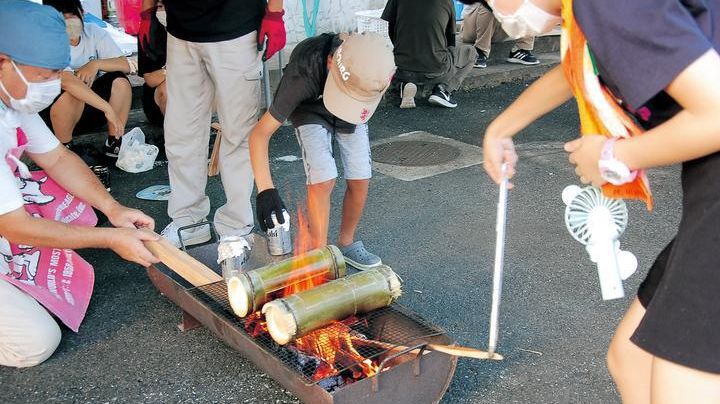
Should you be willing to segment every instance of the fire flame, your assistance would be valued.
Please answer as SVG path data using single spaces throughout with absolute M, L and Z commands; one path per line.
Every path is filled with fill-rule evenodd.
M 314 331 L 307 335 L 296 340 L 295 345 L 300 352 L 320 359 L 321 363 L 313 376 L 315 382 L 337 374 L 337 366 L 344 368 L 349 366 L 352 370 L 354 380 L 375 375 L 378 371 L 378 367 L 370 360 L 362 356 L 353 345 L 351 335 L 351 327 L 341 322 L 336 322 L 328 326 Z M 308 219 L 302 208 L 298 206 L 298 224 L 294 247 L 295 257 L 320 246 L 315 245 L 309 226 Z M 287 296 L 313 288 L 327 282 L 326 277 L 304 277 L 302 271 L 295 271 L 283 291 L 283 296 Z M 311 263 L 308 259 L 301 259 L 296 262 L 296 269 L 302 268 Z
M 284 297 L 307 290 L 311 289 L 328 281 L 325 276 L 308 277 L 301 271 L 297 270 L 312 264 L 311 258 L 303 258 L 295 261 L 292 274 L 281 294 Z M 302 208 L 298 206 L 298 224 L 294 247 L 294 256 L 297 257 L 309 251 L 314 247 L 312 236 L 310 232 L 308 220 Z
M 324 328 L 316 330 L 305 336 L 297 339 L 295 343 L 297 349 L 307 355 L 315 356 L 323 361 L 313 376 L 314 382 L 337 374 L 337 366 L 348 367 L 352 370 L 354 379 L 373 376 L 379 371 L 379 367 L 370 360 L 365 358 L 357 351 L 352 342 L 351 328 L 342 322 L 336 322 Z
M 352 373 L 352 379 L 357 380 L 377 374 L 380 369 L 377 365 L 359 353 L 353 344 L 353 337 L 352 329 L 346 324 L 358 321 L 354 316 L 341 322 L 336 322 L 326 327 L 316 330 L 305 336 L 297 339 L 294 343 L 296 349 L 306 355 L 314 357 L 320 360 L 320 364 L 312 377 L 313 381 L 319 381 L 329 377 L 337 375 L 340 369 L 348 368 Z M 278 297 L 285 297 L 303 291 L 311 289 L 328 281 L 325 276 L 308 277 L 302 269 L 312 264 L 311 258 L 303 258 L 295 261 L 292 274 L 284 288 L 278 293 Z M 297 207 L 298 221 L 294 247 L 294 257 L 299 256 L 319 246 L 314 244 L 306 214 L 301 207 Z M 257 338 L 268 333 L 267 325 L 260 312 L 246 318 L 244 324 L 246 332 L 253 337 Z
M 244 322 L 244 328 L 247 333 L 254 338 L 257 338 L 264 334 L 268 333 L 267 323 L 262 316 L 261 312 L 255 312 L 246 318 Z

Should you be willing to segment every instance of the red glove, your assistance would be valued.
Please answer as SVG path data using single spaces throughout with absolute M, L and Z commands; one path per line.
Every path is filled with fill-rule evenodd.
M 266 9 L 265 15 L 262 20 L 258 36 L 258 51 L 262 50 L 267 36 L 267 46 L 263 58 L 264 61 L 270 58 L 276 53 L 285 47 L 286 43 L 286 32 L 283 19 L 284 11 L 273 12 Z
M 152 7 L 152 8 L 145 10 L 140 13 L 141 18 L 140 25 L 138 32 L 138 40 L 140 48 L 146 48 L 150 40 L 150 32 L 152 16 L 156 12 L 156 7 Z

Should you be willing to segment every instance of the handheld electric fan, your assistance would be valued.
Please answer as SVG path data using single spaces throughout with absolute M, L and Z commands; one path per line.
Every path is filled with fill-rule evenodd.
M 624 291 L 622 281 L 634 273 L 637 268 L 637 260 L 632 253 L 620 250 L 619 238 L 626 228 L 628 219 L 628 211 L 625 202 L 621 199 L 613 199 L 605 197 L 600 189 L 591 186 L 583 188 L 572 184 L 564 189 L 562 197 L 566 205 L 565 216 L 565 222 L 568 230 L 572 236 L 586 247 L 591 259 L 597 266 L 603 300 L 610 300 L 624 297 Z

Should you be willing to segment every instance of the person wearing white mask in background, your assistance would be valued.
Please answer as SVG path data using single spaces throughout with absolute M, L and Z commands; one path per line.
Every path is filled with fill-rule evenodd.
M 720 403 L 720 298 L 720 263 L 718 229 L 720 223 L 720 121 L 717 117 L 720 106 L 720 0 L 491 0 L 487 2 L 507 34 L 515 38 L 548 32 L 562 21 L 562 64 L 538 79 L 487 127 L 483 142 L 485 171 L 499 184 L 505 163 L 509 178 L 514 175 L 517 158 L 511 138 L 541 116 L 575 97 L 579 112 L 581 137 L 564 145 L 581 183 L 602 186 L 606 196 L 643 199 L 650 207 L 653 203 L 644 169 L 682 163 L 682 215 L 676 235 L 657 257 L 611 340 L 607 356 L 608 368 L 624 403 Z
M 119 47 L 105 30 L 95 24 L 84 24 L 83 19 L 83 10 L 80 0 L 43 0 L 43 4 L 51 6 L 64 15 L 71 47 L 71 56 L 70 69 L 62 74 L 62 82 L 63 92 L 51 106 L 42 112 L 41 116 L 63 144 L 71 143 L 74 134 L 101 130 L 107 125 L 108 135 L 102 147 L 105 156 L 116 159 L 131 107 L 132 89 L 127 75 L 131 70 L 130 64 Z M 104 163 L 105 159 L 96 157 L 94 151 L 88 151 L 87 163 L 91 165 Z M 82 158 L 84 153 L 79 149 L 74 149 Z
M 110 248 L 123 258 L 145 266 L 158 261 L 144 246 L 143 241 L 157 240 L 158 236 L 150 231 L 154 226 L 154 221 L 140 211 L 125 207 L 114 200 L 83 162 L 73 153 L 62 146 L 37 114 L 60 93 L 60 73 L 69 64 L 70 56 L 65 24 L 61 15 L 52 8 L 23 0 L 2 0 L 0 4 L 0 187 L 0 305 L 0 365 L 15 367 L 33 366 L 46 360 L 58 346 L 61 336 L 60 328 L 49 312 L 48 302 L 33 298 L 32 291 L 42 286 L 17 281 L 17 258 L 23 255 L 17 248 L 27 251 L 37 249 L 37 254 L 43 253 L 42 249 L 74 254 L 70 249 L 91 248 Z M 20 159 L 23 152 L 46 173 L 45 183 L 53 182 L 64 190 L 67 200 L 80 199 L 104 213 L 117 228 L 98 228 L 72 224 L 73 218 L 63 217 L 64 222 L 29 214 L 26 208 L 33 203 L 25 199 L 28 191 L 20 186 L 30 182 L 28 168 Z M 40 184 L 39 192 L 48 191 Z M 58 288 L 61 276 L 57 270 Z M 63 215 L 69 212 L 56 210 Z M 47 197 L 41 193 L 35 197 Z
M 508 37 L 498 20 L 494 16 L 485 0 L 465 5 L 463 11 L 461 33 L 462 41 L 466 43 L 473 43 L 478 53 L 474 68 L 487 68 L 487 61 L 490 55 L 492 44 L 503 41 Z M 514 45 L 507 57 L 505 62 L 526 65 L 536 65 L 540 63 L 532 52 L 534 47 L 535 37 L 531 35 L 514 40 Z M 473 0 L 460 0 L 465 3 Z

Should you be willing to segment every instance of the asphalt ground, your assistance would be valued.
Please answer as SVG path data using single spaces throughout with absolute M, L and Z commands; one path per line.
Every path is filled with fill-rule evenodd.
M 499 350 L 507 359 L 498 363 L 461 359 L 443 403 L 610 403 L 619 401 L 605 366 L 605 351 L 614 330 L 656 254 L 674 234 L 680 214 L 679 170 L 671 167 L 650 173 L 657 204 L 650 214 L 640 202 L 629 202 L 630 224 L 621 240 L 623 248 L 635 253 L 640 263 L 638 273 L 626 282 L 627 298 L 608 302 L 601 301 L 596 271 L 583 247 L 569 236 L 563 222 L 564 205 L 559 196 L 565 186 L 578 182 L 561 149 L 562 143 L 578 135 L 574 104 L 567 104 L 529 128 L 516 139 L 521 158 L 509 198 L 505 274 Z M 87 250 L 80 252 L 96 269 L 95 291 L 85 320 L 78 334 L 63 328 L 63 339 L 56 353 L 46 363 L 31 369 L 0 368 L 0 403 L 79 402 L 165 403 L 216 402 L 284 403 L 298 401 L 286 390 L 204 329 L 178 332 L 179 310 L 152 286 L 143 268 L 122 261 L 110 251 Z M 402 276 L 404 294 L 400 302 L 445 329 L 458 343 L 483 349 L 487 347 L 495 231 L 497 188 L 477 165 L 417 181 L 405 182 L 376 173 L 358 238 Z M 420 130 L 480 146 L 483 129 L 525 86 L 507 85 L 500 87 L 456 94 L 460 105 L 456 110 L 437 109 L 421 103 L 416 110 L 401 110 L 385 104 L 370 122 L 372 140 Z M 113 195 L 126 205 L 140 208 L 156 218 L 158 230 L 168 223 L 166 203 L 137 200 L 134 193 L 150 185 L 167 183 L 166 167 L 161 165 L 150 172 L 136 175 L 113 170 Z M 275 181 L 292 211 L 304 199 L 304 175 L 301 162 L 272 161 Z M 283 127 L 272 141 L 272 156 L 300 155 L 291 127 Z M 343 188 L 340 182 L 333 198 L 331 235 L 336 234 Z M 224 203 L 220 180 L 211 178 L 207 186 L 214 208 Z

